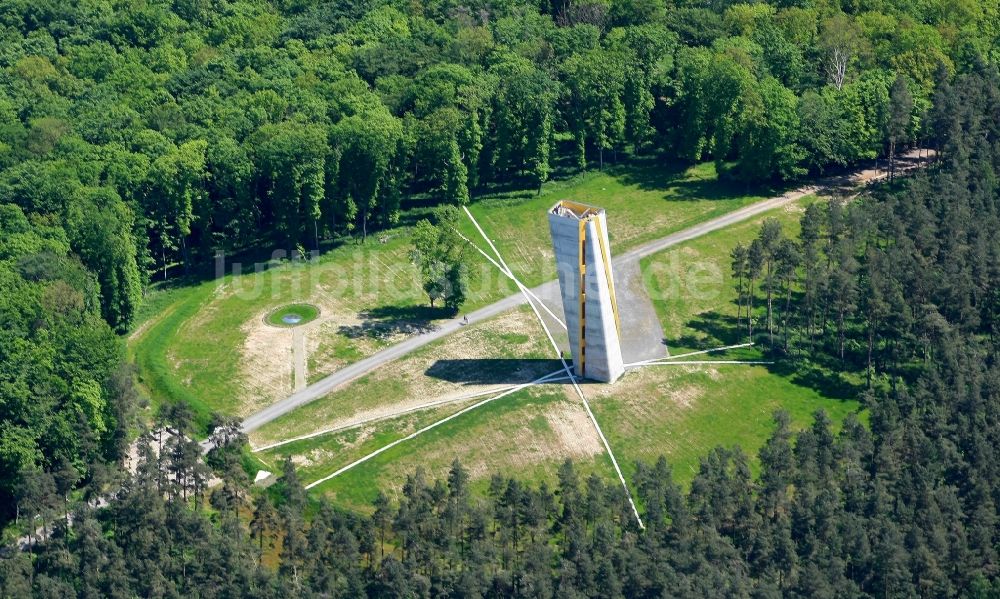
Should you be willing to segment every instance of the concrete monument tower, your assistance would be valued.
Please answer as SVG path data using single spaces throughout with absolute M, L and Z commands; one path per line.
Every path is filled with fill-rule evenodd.
M 559 280 L 575 375 L 604 382 L 614 382 L 624 371 L 620 340 L 620 320 L 616 299 L 605 213 L 604 209 L 569 201 L 560 201 L 550 209 L 548 216 Z

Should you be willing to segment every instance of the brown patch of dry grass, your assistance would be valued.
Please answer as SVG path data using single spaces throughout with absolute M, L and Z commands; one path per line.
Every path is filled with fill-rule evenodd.
M 511 357 L 509 369 L 497 382 L 478 382 L 483 373 L 478 371 L 477 358 L 493 359 L 500 349 L 513 356 L 534 357 L 547 355 L 547 341 L 533 314 L 525 308 L 507 312 L 489 321 L 468 326 L 459 332 L 403 358 L 380 367 L 364 377 L 350 383 L 327 396 L 310 403 L 252 433 L 251 440 L 255 445 L 264 445 L 287 438 L 354 424 L 374 418 L 383 418 L 436 401 L 455 399 L 473 393 L 499 389 L 505 386 L 530 381 L 544 374 L 537 363 L 521 362 Z M 466 377 L 460 370 L 452 369 L 452 381 L 428 375 L 428 371 L 440 360 L 469 360 Z

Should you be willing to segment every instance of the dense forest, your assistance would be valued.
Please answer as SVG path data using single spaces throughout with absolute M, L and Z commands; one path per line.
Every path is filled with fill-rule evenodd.
M 474 193 L 499 184 L 541 185 L 559 167 L 569 172 L 637 153 L 657 153 L 667 160 L 716 160 L 723 175 L 744 179 L 787 179 L 893 153 L 898 145 L 929 139 L 928 110 L 939 82 L 997 56 L 1000 14 L 994 2 L 787 2 L 768 3 L 616 1 L 529 3 L 229 1 L 139 2 L 5 2 L 0 50 L 0 197 L 26 214 L 59 218 L 74 252 L 99 277 L 102 315 L 120 332 L 128 328 L 150 273 L 265 240 L 316 248 L 321 240 L 392 224 L 407 198 L 462 204 Z
M 0 596 L 497 596 L 564 597 L 756 596 L 999 596 L 1000 581 L 1000 373 L 996 364 L 1000 327 L 1000 75 L 1000 9 L 996 2 L 797 0 L 751 3 L 637 0 L 421 2 L 11 0 L 0 6 L 0 521 L 44 533 L 0 554 Z M 381 498 L 367 517 L 308 500 L 291 467 L 268 493 L 252 492 L 239 453 L 244 440 L 231 422 L 219 422 L 208 463 L 223 483 L 208 494 L 198 445 L 175 434 L 157 455 L 146 451 L 134 476 L 119 472 L 130 438 L 144 429 L 121 335 L 129 330 L 150 280 L 190 269 L 215 252 L 274 242 L 309 247 L 393 225 L 408 202 L 455 205 L 505 185 L 536 189 L 550 178 L 644 154 L 667 163 L 714 160 L 720 176 L 745 181 L 794 179 L 877 157 L 891 160 L 900 147 L 918 143 L 939 149 L 933 168 L 844 204 L 815 205 L 805 214 L 799 239 L 766 224 L 758 240 L 732 255 L 741 294 L 732 328 L 799 362 L 862 373 L 870 424 L 850 419 L 836 435 L 823 414 L 797 435 L 780 413 L 755 475 L 738 447 L 712 451 L 687 492 L 673 482 L 666 462 L 640 466 L 633 482 L 648 529 L 638 531 L 620 489 L 593 478 L 581 482 L 567 463 L 553 489 L 495 478 L 485 499 L 471 493 L 459 463 L 445 482 L 414 473 L 398 503 Z M 159 417 L 175 431 L 189 430 L 192 417 L 182 406 L 167 407 Z

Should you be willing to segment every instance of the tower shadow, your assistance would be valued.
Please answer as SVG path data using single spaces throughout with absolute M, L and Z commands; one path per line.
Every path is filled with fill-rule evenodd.
M 440 359 L 433 363 L 425 372 L 427 376 L 454 383 L 470 385 L 494 385 L 499 384 L 514 385 L 528 383 L 532 381 L 562 368 L 562 363 L 557 359 L 483 358 L 471 358 L 467 359 Z M 582 384 L 593 382 L 588 380 L 577 381 Z

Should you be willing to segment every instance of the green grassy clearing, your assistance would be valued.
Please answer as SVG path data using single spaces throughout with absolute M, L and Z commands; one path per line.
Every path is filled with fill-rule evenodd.
M 581 449 L 568 431 L 554 423 L 551 414 L 574 410 L 585 418 L 579 405 L 567 399 L 560 386 L 545 386 L 519 392 L 477 408 L 395 447 L 314 488 L 313 492 L 326 494 L 339 505 L 354 509 L 367 510 L 379 489 L 390 495 L 398 493 L 407 476 L 418 467 L 424 468 L 430 478 L 444 478 L 453 460 L 458 458 L 472 475 L 475 487 L 484 489 L 492 473 L 534 480 L 553 479 L 561 460 L 573 456 L 584 472 L 601 471 L 606 460 L 593 445 Z M 376 449 L 458 409 L 454 408 L 448 412 L 442 411 L 394 419 L 381 425 L 378 434 L 367 434 L 360 444 L 357 431 L 326 436 L 263 452 L 264 459 L 279 462 L 287 455 L 306 457 L 308 465 L 300 469 L 304 481 L 313 482 Z
M 488 389 L 500 385 L 510 385 L 526 382 L 557 369 L 559 363 L 551 359 L 551 349 L 529 307 L 523 306 L 516 310 L 489 321 L 468 326 L 455 334 L 416 350 L 404 358 L 381 367 L 326 396 L 301 407 L 267 424 L 250 435 L 256 445 L 263 445 L 329 428 L 360 417 L 398 410 L 413 405 Z
M 641 269 L 645 276 L 645 283 L 672 353 L 737 343 L 746 341 L 746 334 L 735 329 L 735 319 L 737 308 L 735 282 L 732 277 L 730 252 L 740 242 L 747 244 L 758 235 L 763 220 L 773 218 L 781 222 L 784 235 L 797 238 L 799 231 L 799 220 L 807 204 L 817 201 L 816 196 L 807 196 L 801 200 L 754 218 L 706 235 L 641 260 Z
M 637 460 L 654 461 L 660 454 L 668 456 L 679 482 L 690 483 L 708 449 L 719 445 L 743 447 L 756 470 L 756 453 L 773 429 L 772 414 L 779 409 L 788 411 L 795 427 L 807 426 L 815 410 L 824 409 L 837 426 L 850 413 L 859 410 L 858 402 L 825 395 L 816 384 L 780 363 L 773 366 L 657 366 L 629 373 L 613 386 L 587 385 L 583 387 L 627 477 L 631 476 Z M 552 385 L 526 394 L 540 393 L 550 400 L 538 404 L 521 401 L 521 394 L 500 399 L 401 445 L 315 489 L 349 506 L 363 506 L 378 489 L 398 489 L 417 466 L 424 466 L 432 476 L 443 476 L 454 457 L 460 457 L 481 488 L 493 472 L 517 474 L 518 478 L 553 481 L 557 467 L 565 457 L 576 457 L 584 473 L 595 471 L 611 479 L 615 476 L 603 454 L 581 455 L 550 446 L 547 457 L 538 458 L 535 449 L 557 434 L 545 411 L 563 405 L 583 411 L 570 387 L 554 394 Z M 682 268 L 675 292 L 658 295 L 655 304 L 665 329 L 673 353 L 738 341 L 736 332 L 724 328 L 730 315 L 735 315 L 735 293 L 728 276 L 728 251 L 738 242 L 753 239 L 765 217 L 779 218 L 790 236 L 797 233 L 798 216 L 813 197 L 652 256 L 644 265 L 659 264 L 646 283 L 664 290 L 678 255 L 706 270 L 714 264 L 721 279 L 705 293 L 693 293 Z M 314 461 L 311 472 L 330 472 L 364 454 L 352 451 L 342 454 L 332 451 L 323 467 Z M 757 348 L 726 353 L 725 358 L 761 358 Z M 585 419 L 578 435 L 594 434 Z M 390 421 L 378 427 L 393 430 L 396 425 Z M 287 418 L 306 420 L 292 413 Z M 359 389 L 370 383 L 358 381 Z M 394 439 L 409 432 L 399 431 Z
M 166 317 L 152 317 L 147 328 L 134 335 L 131 351 L 153 403 L 181 399 L 194 405 L 203 423 L 211 410 L 242 415 L 285 394 L 284 389 L 265 389 L 251 380 L 254 374 L 275 366 L 282 367 L 287 357 L 279 351 L 256 364 L 245 360 L 248 348 L 256 343 L 248 324 L 258 322 L 269 312 L 285 304 L 305 301 L 319 307 L 323 315 L 310 325 L 311 337 L 320 341 L 308 356 L 309 380 L 315 380 L 422 329 L 446 314 L 428 309 L 416 269 L 409 261 L 409 227 L 400 225 L 363 245 L 350 243 L 336 247 L 308 264 L 274 259 L 256 273 L 251 265 L 244 265 L 242 276 L 231 273 L 222 278 L 168 293 L 158 307 Z M 555 277 L 544 211 L 557 200 L 568 198 L 600 205 L 608 209 L 616 252 L 725 213 L 770 195 L 769 189 L 749 194 L 745 188 L 716 181 L 713 164 L 699 165 L 686 170 L 671 170 L 650 162 L 585 174 L 546 184 L 541 193 L 518 191 L 488 195 L 476 200 L 471 208 L 525 284 L 533 285 Z M 477 254 L 471 260 L 469 301 L 462 311 L 475 309 L 517 291 Z M 409 223 L 426 210 L 404 213 L 403 223 Z M 478 240 L 472 225 L 463 223 L 464 234 Z

